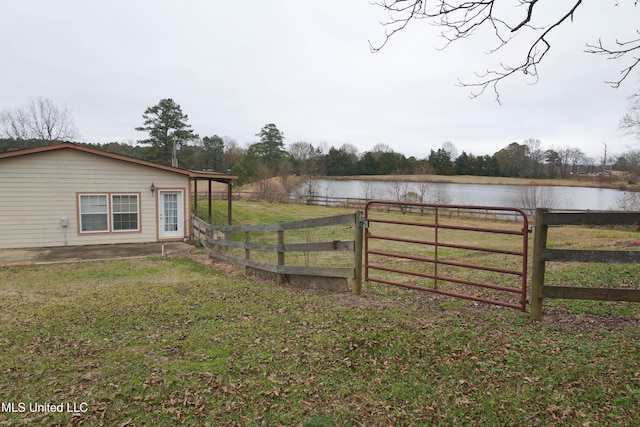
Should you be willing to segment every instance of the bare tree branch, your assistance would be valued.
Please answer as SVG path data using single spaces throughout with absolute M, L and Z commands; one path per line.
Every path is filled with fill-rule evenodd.
M 515 74 L 521 73 L 532 77 L 535 83 L 538 78 L 538 66 L 551 48 L 550 35 L 568 21 L 573 21 L 576 10 L 582 5 L 583 0 L 574 0 L 565 6 L 566 12 L 537 28 L 533 24 L 535 18 L 542 14 L 540 7 L 543 2 L 539 0 L 517 0 L 525 12 L 515 18 L 502 15 L 495 7 L 499 0 L 379 0 L 372 3 L 388 12 L 391 20 L 383 24 L 386 28 L 384 41 L 375 47 L 370 41 L 370 50 L 375 53 L 384 47 L 395 34 L 405 29 L 412 20 L 425 19 L 444 29 L 441 34 L 445 41 L 445 49 L 449 44 L 473 35 L 480 28 L 490 28 L 498 42 L 498 46 L 488 52 L 494 53 L 509 43 L 516 34 L 526 29 L 539 33 L 530 44 L 522 61 L 515 64 L 501 64 L 495 69 L 490 69 L 482 73 L 476 73 L 477 81 L 472 82 L 457 81 L 460 86 L 472 88 L 472 99 L 482 94 L 489 88 L 493 89 L 497 102 L 501 102 L 498 87 L 501 81 Z M 611 59 L 616 59 L 640 49 L 640 39 L 623 42 L 616 41 L 617 48 L 606 48 L 601 41 L 596 45 L 588 45 L 589 53 L 607 55 Z M 640 62 L 640 57 L 633 57 L 632 63 L 621 71 L 622 78 L 614 82 L 608 82 L 616 88 Z M 633 6 L 637 6 L 640 0 L 635 0 Z
M 628 134 L 636 136 L 640 141 L 640 90 L 629 97 L 629 106 L 627 114 L 622 118 L 620 124 L 620 128 L 625 130 Z
M 621 73 L 622 77 L 616 81 L 607 81 L 613 88 L 618 88 L 621 84 L 628 76 L 633 69 L 640 64 L 640 38 L 635 39 L 624 42 L 616 41 L 617 49 L 605 48 L 601 39 L 599 39 L 597 45 L 587 44 L 588 49 L 585 52 L 598 55 L 602 55 L 614 60 L 619 59 L 637 50 L 638 56 L 633 57 L 630 65 L 622 70 Z M 640 30 L 635 31 L 640 35 Z
M 501 103 L 497 85 L 504 79 L 516 73 L 521 72 L 526 75 L 531 75 L 535 80 L 534 84 L 538 79 L 538 66 L 544 58 L 551 48 L 551 46 L 547 39 L 552 32 L 564 22 L 568 19 L 572 19 L 575 12 L 582 2 L 582 0 L 577 0 L 569 11 L 545 30 L 531 45 L 527 53 L 525 60 L 519 65 L 514 67 L 501 64 L 501 70 L 491 70 L 479 75 L 480 81 L 473 83 L 466 83 L 460 82 L 461 86 L 474 87 L 478 87 L 480 90 L 471 93 L 472 99 L 484 93 L 487 87 L 492 87 L 496 98 L 497 103 Z M 538 0 L 532 0 L 528 9 L 527 18 L 510 31 L 514 32 L 526 25 L 530 22 L 533 9 Z

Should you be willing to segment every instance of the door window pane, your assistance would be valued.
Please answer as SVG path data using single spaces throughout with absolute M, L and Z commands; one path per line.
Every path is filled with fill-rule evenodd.
M 178 194 L 164 194 L 164 231 L 169 232 L 173 232 L 178 231 Z

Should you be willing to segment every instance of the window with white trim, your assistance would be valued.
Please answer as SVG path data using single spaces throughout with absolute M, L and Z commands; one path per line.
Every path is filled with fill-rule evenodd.
M 108 232 L 109 228 L 108 217 L 109 219 L 108 208 L 108 199 L 107 195 L 100 195 L 93 194 L 89 195 L 80 195 L 80 228 L 81 232 Z
M 138 195 L 129 194 L 127 195 L 112 195 L 112 217 L 113 231 L 136 231 L 139 229 L 138 212 Z
M 140 231 L 139 212 L 139 196 L 136 194 L 81 194 L 79 197 L 80 229 L 81 233 L 108 232 L 117 232 Z

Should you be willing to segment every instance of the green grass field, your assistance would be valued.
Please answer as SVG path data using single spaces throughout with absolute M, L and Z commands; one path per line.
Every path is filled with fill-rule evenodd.
M 597 426 L 640 425 L 640 305 L 628 303 L 565 301 L 546 302 L 543 322 L 531 321 L 527 313 L 375 284 L 365 284 L 363 296 L 305 291 L 246 278 L 234 270 L 206 267 L 195 258 L 167 258 L 19 267 L 0 270 L 0 404 L 0 425 L 94 425 L 115 426 L 178 425 L 291 425 L 314 426 L 345 425 L 556 425 Z M 551 269 L 550 279 L 581 285 L 613 275 L 604 267 L 589 265 Z M 269 222 L 269 212 L 283 218 L 282 206 L 236 206 L 237 218 L 246 217 L 248 223 Z M 591 229 L 590 245 L 626 238 L 628 231 Z M 286 206 L 286 215 L 297 218 L 341 214 L 312 207 L 316 215 Z M 614 270 L 615 281 L 621 278 L 637 288 L 637 271 L 627 266 L 626 273 Z M 30 412 L 30 406 L 51 404 Z M 62 405 L 63 413 L 51 411 Z

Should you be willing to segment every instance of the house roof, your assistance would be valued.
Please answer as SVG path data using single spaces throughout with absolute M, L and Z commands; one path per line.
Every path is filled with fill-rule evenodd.
M 69 149 L 127 162 L 171 172 L 184 175 L 194 179 L 208 179 L 227 183 L 237 178 L 237 176 L 212 172 L 199 171 L 195 171 L 172 167 L 132 157 L 105 151 L 86 146 L 68 142 L 64 142 L 55 144 L 44 146 L 0 153 L 0 160 L 34 154 L 60 150 L 65 150 Z

